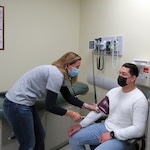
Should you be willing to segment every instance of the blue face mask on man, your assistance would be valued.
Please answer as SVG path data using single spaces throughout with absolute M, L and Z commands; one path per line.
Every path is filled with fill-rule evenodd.
M 80 70 L 74 67 L 72 67 L 72 70 L 68 70 L 68 74 L 70 77 L 74 77 L 78 75 L 79 71 Z

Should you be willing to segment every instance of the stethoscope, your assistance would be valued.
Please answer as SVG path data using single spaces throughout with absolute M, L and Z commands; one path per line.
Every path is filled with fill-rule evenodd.
M 99 70 L 103 70 L 104 68 L 104 51 L 101 50 L 101 40 L 103 39 L 100 38 L 98 39 L 94 39 L 96 40 L 98 44 L 97 45 L 97 69 Z

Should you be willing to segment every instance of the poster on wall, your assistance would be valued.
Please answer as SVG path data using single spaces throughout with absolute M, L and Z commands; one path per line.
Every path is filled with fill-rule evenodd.
M 4 6 L 0 6 L 0 50 L 4 50 Z

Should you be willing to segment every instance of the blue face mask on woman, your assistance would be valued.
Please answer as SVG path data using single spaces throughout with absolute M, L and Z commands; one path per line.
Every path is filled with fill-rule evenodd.
M 73 69 L 69 71 L 68 69 L 68 74 L 70 77 L 74 77 L 78 75 L 79 71 L 80 70 L 74 67 L 71 68 Z

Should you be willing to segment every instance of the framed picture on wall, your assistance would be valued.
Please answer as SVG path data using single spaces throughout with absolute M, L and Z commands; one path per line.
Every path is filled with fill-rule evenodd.
M 4 50 L 4 6 L 0 6 L 0 50 Z

